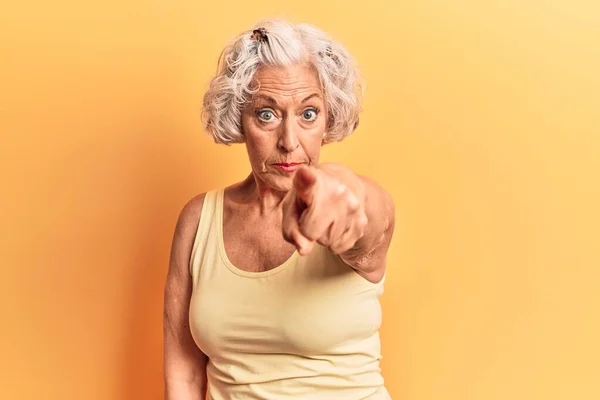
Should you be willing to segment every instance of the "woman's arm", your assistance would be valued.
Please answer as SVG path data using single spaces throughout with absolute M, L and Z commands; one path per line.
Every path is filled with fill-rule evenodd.
M 359 176 L 343 165 L 328 163 L 310 167 L 301 167 L 295 174 L 293 187 L 288 194 L 284 205 L 283 230 L 284 238 L 295 244 L 301 254 L 310 252 L 315 242 L 327 247 L 361 275 L 371 282 L 379 282 L 385 273 L 387 251 L 391 241 L 395 223 L 394 217 L 395 211 L 392 198 L 386 191 L 370 179 Z
M 207 358 L 197 346 L 191 335 L 189 323 L 189 308 L 192 289 L 192 282 L 189 270 L 189 265 L 192 248 L 202 209 L 204 195 L 200 195 L 189 201 L 182 210 L 177 223 L 172 243 L 169 267 L 164 290 L 164 312 L 163 323 L 164 343 L 163 366 L 165 386 L 165 400 L 205 400 L 207 385 L 206 370 Z

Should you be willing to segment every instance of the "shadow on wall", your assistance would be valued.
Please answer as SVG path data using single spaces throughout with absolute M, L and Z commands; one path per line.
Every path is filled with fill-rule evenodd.
M 173 133 L 178 127 L 154 125 L 138 137 L 144 138 L 137 146 L 130 165 L 135 171 L 131 178 L 137 198 L 136 217 L 137 227 L 131 230 L 137 234 L 130 252 L 132 261 L 125 295 L 122 352 L 122 381 L 119 390 L 119 400 L 146 399 L 163 399 L 162 350 L 162 322 L 164 282 L 167 271 L 172 237 L 179 212 L 187 200 L 199 193 L 214 188 L 218 181 L 213 177 L 200 175 L 199 171 L 206 171 L 194 160 L 207 160 L 210 146 L 189 146 L 189 138 L 182 139 L 183 135 Z M 202 132 L 195 133 L 187 131 L 185 135 L 202 135 Z

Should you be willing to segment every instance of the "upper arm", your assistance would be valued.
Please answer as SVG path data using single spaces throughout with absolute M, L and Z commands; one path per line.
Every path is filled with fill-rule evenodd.
M 163 323 L 164 345 L 163 363 L 165 381 L 184 385 L 193 384 L 199 388 L 205 388 L 206 382 L 205 371 L 207 358 L 196 345 L 191 335 L 189 323 L 189 308 L 192 289 L 192 278 L 189 271 L 190 258 L 205 195 L 199 195 L 189 201 L 183 208 L 179 216 L 173 237 L 168 271 L 164 289 L 164 304 Z

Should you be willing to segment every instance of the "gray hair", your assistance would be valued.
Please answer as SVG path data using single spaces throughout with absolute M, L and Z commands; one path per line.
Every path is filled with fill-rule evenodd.
M 355 61 L 343 45 L 334 41 L 326 34 L 316 27 L 304 24 L 296 25 L 280 20 L 271 20 L 259 23 L 254 28 L 239 35 L 224 49 L 219 59 L 217 75 L 211 80 L 209 88 L 204 96 L 202 116 L 206 130 L 213 138 L 215 142 L 224 144 L 241 143 L 245 142 L 241 120 L 242 109 L 257 90 L 252 88 L 254 75 L 261 66 L 287 66 L 295 64 L 308 64 L 316 71 L 325 96 L 328 118 L 324 143 L 340 141 L 352 133 L 358 124 L 364 88 Z

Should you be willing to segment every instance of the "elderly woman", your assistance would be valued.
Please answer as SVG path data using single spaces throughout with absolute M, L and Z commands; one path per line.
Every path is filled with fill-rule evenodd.
M 322 144 L 343 140 L 357 127 L 362 94 L 355 65 L 345 48 L 311 25 L 292 25 L 283 21 L 268 21 L 237 37 L 221 56 L 220 67 L 204 98 L 204 114 L 207 130 L 218 144 L 245 143 L 252 171 L 244 181 L 196 196 L 183 207 L 176 226 L 164 296 L 164 370 L 166 399 L 173 400 L 221 400 L 254 399 L 389 399 L 379 366 L 381 311 L 379 299 L 383 289 L 387 253 L 394 226 L 394 207 L 390 196 L 372 180 L 359 176 L 341 164 L 318 164 Z

